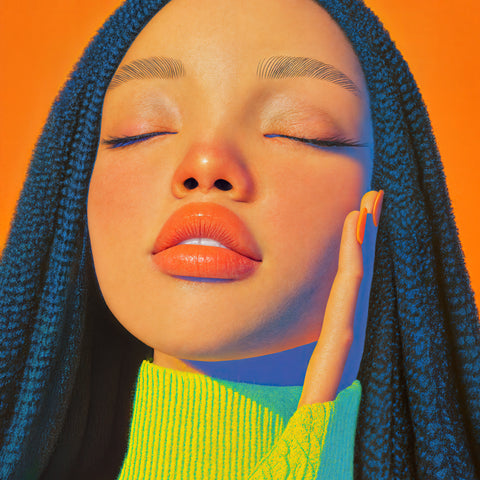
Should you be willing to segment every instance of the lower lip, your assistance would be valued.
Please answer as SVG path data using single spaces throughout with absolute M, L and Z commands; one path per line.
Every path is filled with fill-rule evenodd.
M 170 275 L 177 276 L 238 280 L 246 278 L 253 274 L 261 263 L 251 259 L 229 249 L 219 247 L 188 244 L 180 244 L 164 250 L 153 255 L 153 261 L 163 272 Z

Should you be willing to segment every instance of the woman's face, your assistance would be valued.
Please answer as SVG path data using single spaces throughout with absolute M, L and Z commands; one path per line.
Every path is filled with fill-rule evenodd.
M 113 314 L 134 336 L 155 349 L 155 354 L 195 360 L 225 360 L 267 354 L 310 343 L 318 338 L 326 303 L 336 271 L 341 230 L 348 211 L 358 210 L 361 196 L 369 188 L 373 143 L 366 86 L 357 57 L 342 31 L 323 9 L 311 0 L 205 0 L 201 1 L 173 0 L 150 21 L 128 50 L 105 96 L 99 148 L 89 190 L 88 222 L 95 269 L 102 293 Z M 208 238 L 204 245 L 192 238 Z

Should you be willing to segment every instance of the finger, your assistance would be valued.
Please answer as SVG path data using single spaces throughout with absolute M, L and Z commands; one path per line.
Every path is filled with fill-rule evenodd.
M 365 208 L 370 215 L 368 215 L 364 231 L 364 240 L 367 239 L 364 245 L 362 242 L 362 247 L 364 262 L 364 275 L 369 274 L 373 271 L 373 263 L 375 248 L 377 230 L 383 202 L 384 191 L 380 190 L 379 192 L 373 191 L 369 191 L 362 197 L 360 211 Z
M 307 368 L 304 385 L 299 405 L 329 401 L 334 399 L 353 338 L 353 323 L 358 293 L 363 275 L 362 247 L 357 240 L 357 226 L 360 216 L 360 212 L 354 211 L 348 214 L 345 220 L 341 238 L 338 269 L 332 287 L 326 308 L 321 333 Z
M 369 191 L 362 197 L 360 211 L 364 208 L 367 210 L 368 214 L 364 231 L 364 242 L 362 242 L 362 246 L 364 271 L 363 283 L 370 283 L 373 272 L 373 267 L 375 250 L 376 238 L 383 201 L 384 191 L 380 190 L 379 192 L 373 191 Z M 368 285 L 368 293 L 370 287 Z
M 368 215 L 362 247 L 363 263 L 363 276 L 358 295 L 353 328 L 353 341 L 345 365 L 337 392 L 349 386 L 357 377 L 364 349 L 367 324 L 370 293 L 374 266 L 376 238 L 378 229 L 374 222 L 379 223 L 383 198 L 383 191 L 379 191 L 377 196 L 376 192 L 368 192 L 362 200 L 362 206 L 374 213 Z
M 363 208 L 367 208 L 367 213 L 372 213 L 373 211 L 373 207 L 375 200 L 378 195 L 378 192 L 374 191 L 369 191 L 363 195 L 360 205 L 360 212 Z
M 384 191 L 380 190 L 375 200 L 373 208 L 373 218 L 374 224 L 377 228 L 378 227 L 380 219 L 382 207 L 383 205 Z
M 373 223 L 376 228 L 378 225 L 381 208 L 383 201 L 383 190 L 378 191 L 370 191 L 364 194 L 361 200 L 360 209 L 361 213 L 365 207 L 367 209 L 367 213 L 372 214 L 373 218 Z M 357 231 L 357 237 L 358 241 L 362 244 L 364 240 L 358 236 L 365 230 L 359 228 Z

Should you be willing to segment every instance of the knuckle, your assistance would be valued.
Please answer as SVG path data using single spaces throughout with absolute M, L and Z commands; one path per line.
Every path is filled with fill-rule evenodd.
M 354 335 L 353 328 L 346 328 L 342 334 L 342 340 L 341 340 L 344 346 L 344 347 L 349 349 L 353 343 L 354 339 Z

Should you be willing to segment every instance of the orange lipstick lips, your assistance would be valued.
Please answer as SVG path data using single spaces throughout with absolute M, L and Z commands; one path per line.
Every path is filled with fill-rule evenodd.
M 166 221 L 155 242 L 153 252 L 153 262 L 165 273 L 175 276 L 180 276 L 237 280 L 245 278 L 253 274 L 260 264 L 261 256 L 259 248 L 250 232 L 240 218 L 227 208 L 217 204 L 204 202 L 186 204 L 180 208 Z

